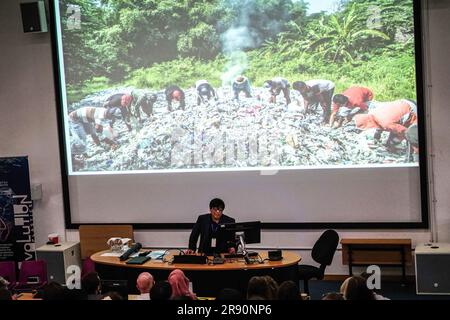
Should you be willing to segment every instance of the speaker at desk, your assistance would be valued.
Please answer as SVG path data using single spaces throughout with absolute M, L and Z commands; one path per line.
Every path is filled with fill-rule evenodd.
M 47 25 L 46 14 L 44 1 L 34 1 L 36 2 L 21 3 L 20 5 L 22 17 L 23 29 L 25 33 L 34 32 L 48 32 Z

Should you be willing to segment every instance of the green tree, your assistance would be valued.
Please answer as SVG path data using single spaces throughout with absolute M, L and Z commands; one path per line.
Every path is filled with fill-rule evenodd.
M 359 47 L 359 42 L 363 41 L 369 37 L 381 38 L 387 40 L 390 38 L 384 33 L 377 30 L 363 28 L 357 25 L 357 15 L 355 6 L 353 4 L 351 9 L 339 18 L 339 14 L 333 14 L 328 18 L 322 17 L 318 22 L 317 28 L 311 28 L 309 34 L 311 41 L 309 48 L 314 51 L 325 59 L 334 62 L 353 62 Z

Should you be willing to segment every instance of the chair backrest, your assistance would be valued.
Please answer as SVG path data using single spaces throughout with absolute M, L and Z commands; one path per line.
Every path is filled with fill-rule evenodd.
M 107 244 L 107 240 L 113 237 L 129 238 L 133 240 L 133 229 L 132 225 L 81 225 L 79 228 L 81 259 L 85 259 L 90 257 L 93 254 L 100 251 L 109 249 Z
M 95 272 L 95 264 L 92 259 L 88 257 L 83 262 L 82 268 L 81 277 L 82 278 L 87 274 L 94 272 Z
M 19 274 L 19 283 L 23 284 L 28 283 L 31 281 L 34 282 L 43 283 L 47 282 L 47 265 L 46 261 L 42 260 L 38 260 L 34 261 L 22 261 Z
M 3 261 L 1 262 L 0 263 L 0 276 L 2 277 L 10 283 L 10 287 L 16 283 L 16 266 L 14 261 Z
M 331 265 L 332 261 L 338 245 L 339 241 L 339 237 L 338 233 L 334 230 L 326 230 L 320 237 L 316 242 L 312 250 L 312 257 L 316 262 L 322 264 L 320 266 Z

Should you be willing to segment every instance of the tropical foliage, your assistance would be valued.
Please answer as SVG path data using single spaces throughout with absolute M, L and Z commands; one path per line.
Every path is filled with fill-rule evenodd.
M 234 51 L 239 51 L 241 65 L 237 72 L 245 72 L 254 85 L 260 85 L 269 78 L 282 75 L 292 81 L 314 78 L 325 78 L 335 81 L 339 91 L 356 84 L 372 87 L 379 100 L 406 98 L 414 99 L 416 94 L 415 83 L 414 28 L 412 0 L 341 0 L 337 11 L 333 13 L 325 12 L 307 15 L 308 4 L 301 0 L 69 0 L 60 3 L 64 59 L 69 102 L 77 101 L 84 95 L 106 88 L 125 85 L 160 90 L 169 83 L 176 83 L 184 87 L 192 86 L 198 78 L 206 78 L 216 85 L 222 85 L 223 74 L 230 71 Z M 69 5 L 78 5 L 81 12 L 81 28 L 67 29 Z

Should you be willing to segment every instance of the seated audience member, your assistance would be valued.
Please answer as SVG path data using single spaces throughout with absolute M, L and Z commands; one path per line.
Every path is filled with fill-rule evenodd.
M 13 297 L 11 293 L 7 288 L 3 287 L 4 288 L 0 288 L 0 301 L 6 301 L 13 300 Z
M 322 300 L 345 300 L 342 294 L 340 293 L 335 292 L 331 292 L 323 295 Z
M 92 272 L 87 274 L 81 279 L 82 288 L 88 296 L 88 300 L 99 300 L 101 297 L 100 293 L 101 291 L 101 286 L 100 279 L 97 272 Z
M 371 290 L 374 296 L 375 300 L 390 300 L 390 299 L 383 296 L 379 294 L 374 290 Z M 363 272 L 360 276 L 365 279 L 367 286 L 367 281 L 371 275 L 372 274 L 366 273 L 368 272 Z
M 278 287 L 277 296 L 278 300 L 301 300 L 300 292 L 298 286 L 292 281 L 285 281 Z
M 44 300 L 65 300 L 65 296 L 66 292 L 64 288 L 61 284 L 58 283 L 53 281 L 45 285 L 43 289 L 42 298 Z
M 189 280 L 185 275 L 183 271 L 179 269 L 174 269 L 170 274 L 168 278 L 168 282 L 169 282 L 172 288 L 172 292 L 171 299 L 181 296 L 187 296 L 191 298 L 191 300 L 195 300 L 197 299 L 196 295 L 192 292 L 190 291 L 189 284 Z
M 157 281 L 153 286 L 150 291 L 150 299 L 156 301 L 158 301 L 169 300 L 172 295 L 172 288 L 169 282 L 167 281 Z
M 341 286 L 340 291 L 343 296 L 345 300 L 375 300 L 375 297 L 372 291 L 367 287 L 366 280 L 359 276 L 353 276 L 348 278 L 343 282 Z
M 138 277 L 136 282 L 136 286 L 140 293 L 140 294 L 137 299 L 138 300 L 150 300 L 150 291 L 152 288 L 154 284 L 154 279 L 153 277 L 150 273 L 146 272 L 142 272 Z
M 218 294 L 216 298 L 216 300 L 242 300 L 242 295 L 238 290 L 230 288 L 223 288 Z
M 255 276 L 250 279 L 248 284 L 247 295 L 247 300 L 274 300 L 277 298 L 278 284 L 274 281 L 272 277 L 268 276 Z
M 113 291 L 106 293 L 101 300 L 123 300 L 122 296 L 117 292 Z

